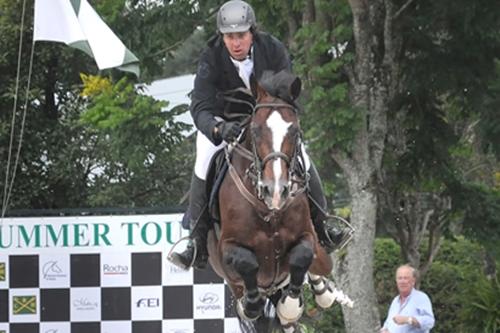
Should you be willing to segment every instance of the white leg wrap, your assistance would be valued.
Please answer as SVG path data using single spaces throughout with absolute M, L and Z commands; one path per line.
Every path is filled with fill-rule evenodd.
M 277 314 L 279 318 L 282 325 L 284 325 L 298 321 L 302 315 L 304 308 L 303 302 L 301 297 L 293 298 L 287 295 L 286 297 L 278 302 L 277 309 Z
M 311 281 L 311 286 L 315 295 L 315 301 L 321 308 L 326 309 L 332 306 L 335 300 L 335 297 L 331 288 L 327 285 L 328 281 L 324 278 L 320 276 L 308 273 Z
M 354 303 L 351 299 L 340 290 L 335 288 L 333 282 L 323 277 L 309 273 L 308 272 L 311 282 L 311 286 L 315 294 L 315 301 L 321 308 L 325 309 L 331 307 L 335 301 L 341 304 L 353 308 Z

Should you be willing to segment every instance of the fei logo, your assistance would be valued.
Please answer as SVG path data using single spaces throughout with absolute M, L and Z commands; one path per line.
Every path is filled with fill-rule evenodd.
M 160 305 L 160 299 L 158 298 L 141 298 L 136 302 L 136 306 L 139 307 L 145 307 L 152 308 L 159 307 Z

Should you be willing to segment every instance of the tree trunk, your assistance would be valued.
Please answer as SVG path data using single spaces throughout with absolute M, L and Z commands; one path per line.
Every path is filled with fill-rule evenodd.
M 375 222 L 377 207 L 377 199 L 374 191 L 360 190 L 362 191 L 351 190 L 353 194 L 352 201 L 352 217 L 351 221 L 356 229 L 353 239 L 350 244 L 346 255 L 341 262 L 337 262 L 333 272 L 335 279 L 340 286 L 354 302 L 354 308 L 342 307 L 346 329 L 346 332 L 352 333 L 359 332 L 373 332 L 375 327 L 379 327 L 380 319 L 374 286 L 373 273 L 373 266 L 375 230 Z
M 347 248 L 347 254 L 337 266 L 339 272 L 334 272 L 342 287 L 355 302 L 354 309 L 343 307 L 347 333 L 374 332 L 380 328 L 380 318 L 373 280 L 374 246 L 377 211 L 377 180 L 380 173 L 387 132 L 387 116 L 390 100 L 395 96 L 398 85 L 395 76 L 399 67 L 396 60 L 400 49 L 398 39 L 393 36 L 392 18 L 393 9 L 390 1 L 375 1 L 349 0 L 353 16 L 353 29 L 355 41 L 355 60 L 352 68 L 348 70 L 350 86 L 350 100 L 355 112 L 360 112 L 363 119 L 362 126 L 357 132 L 350 152 L 340 151 L 332 151 L 332 156 L 345 172 L 352 200 L 352 216 L 351 221 L 356 230 L 354 238 Z

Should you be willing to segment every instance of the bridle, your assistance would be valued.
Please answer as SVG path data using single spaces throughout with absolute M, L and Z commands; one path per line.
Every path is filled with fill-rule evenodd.
M 253 161 L 249 168 L 253 168 L 252 172 L 248 173 L 255 175 L 254 187 L 256 188 L 257 196 L 260 200 L 264 199 L 263 189 L 264 187 L 262 178 L 262 174 L 267 163 L 279 159 L 283 160 L 287 166 L 288 170 L 288 187 L 292 189 L 292 181 L 294 170 L 296 167 L 297 156 L 299 156 L 300 144 L 299 136 L 295 135 L 294 150 L 293 155 L 290 157 L 280 151 L 274 151 L 265 156 L 264 158 L 260 159 L 257 151 L 257 147 L 254 134 L 251 132 L 251 141 L 253 153 Z M 257 103 L 253 109 L 252 118 L 253 118 L 258 110 L 262 108 L 269 108 L 273 109 L 284 108 L 290 108 L 294 113 L 298 111 L 291 105 L 283 103 Z
M 261 159 L 257 152 L 257 147 L 255 135 L 251 131 L 246 135 L 250 135 L 251 151 L 236 140 L 228 145 L 225 152 L 230 174 L 240 192 L 245 198 L 249 202 L 256 208 L 261 208 L 258 210 L 264 210 L 269 213 L 262 217 L 267 222 L 276 214 L 280 211 L 284 211 L 292 202 L 297 195 L 305 192 L 307 184 L 307 174 L 304 168 L 305 164 L 301 148 L 300 131 L 295 136 L 295 144 L 292 156 L 289 156 L 283 152 L 273 151 Z M 283 201 L 278 209 L 270 210 L 263 201 L 265 197 L 264 191 L 263 172 L 267 163 L 279 159 L 283 160 L 287 166 L 288 170 L 288 186 L 289 190 L 287 199 Z M 240 176 L 232 165 L 230 156 L 233 151 L 251 162 L 244 175 L 250 179 L 257 195 L 252 194 L 246 187 Z M 248 117 L 243 124 L 246 130 L 251 120 L 261 108 L 287 108 L 297 113 L 296 108 L 289 104 L 277 102 L 271 102 L 269 103 L 257 103 L 254 107 L 252 104 L 252 115 Z

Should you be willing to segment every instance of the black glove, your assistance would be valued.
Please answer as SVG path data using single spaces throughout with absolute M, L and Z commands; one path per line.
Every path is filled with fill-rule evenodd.
M 233 141 L 237 138 L 241 131 L 240 123 L 236 122 L 223 122 L 225 121 L 221 122 L 216 125 L 217 129 L 217 132 L 223 140 L 229 143 Z

